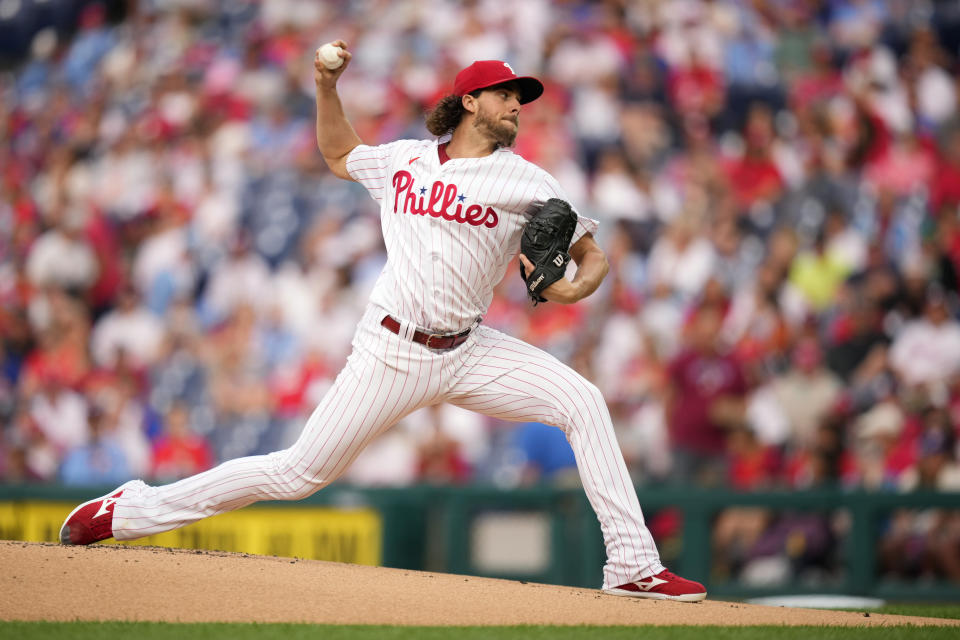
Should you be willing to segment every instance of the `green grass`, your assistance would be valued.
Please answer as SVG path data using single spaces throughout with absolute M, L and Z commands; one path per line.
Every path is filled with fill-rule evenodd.
M 230 640 L 268 639 L 295 640 L 397 640 L 401 639 L 432 640 L 566 640 L 593 638 L 607 640 L 701 640 L 705 638 L 721 640 L 808 640 L 812 639 L 837 640 L 881 640 L 903 639 L 944 640 L 957 638 L 957 629 L 945 627 L 889 627 L 885 628 L 799 627 L 713 627 L 693 626 L 647 627 L 551 626 L 474 627 L 411 627 L 284 624 L 183 624 L 108 622 L 55 623 L 51 622 L 0 622 L 0 637 L 12 640 Z
M 871 612 L 881 614 L 888 614 L 929 617 L 937 618 L 960 619 L 960 604 L 951 604 L 947 603 L 939 604 L 895 603 L 888 603 L 879 608 L 870 610 Z

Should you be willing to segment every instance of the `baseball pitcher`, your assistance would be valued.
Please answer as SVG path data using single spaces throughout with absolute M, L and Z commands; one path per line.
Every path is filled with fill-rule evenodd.
M 697 602 L 707 596 L 703 586 L 670 573 L 661 563 L 621 453 L 603 397 L 594 385 L 550 354 L 481 324 L 496 287 L 517 252 L 528 293 L 535 302 L 574 303 L 595 291 L 609 270 L 605 254 L 593 238 L 598 222 L 576 214 L 558 182 L 545 171 L 511 152 L 524 105 L 540 97 L 544 86 L 534 77 L 518 77 L 505 61 L 477 61 L 457 73 L 452 92 L 428 115 L 427 125 L 436 140 L 401 140 L 378 146 L 364 145 L 345 116 L 337 91 L 337 81 L 349 66 L 351 55 L 344 41 L 336 41 L 315 59 L 317 145 L 331 171 L 339 177 L 361 183 L 378 205 L 388 258 L 355 335 L 347 364 L 309 419 L 296 443 L 287 450 L 229 461 L 213 469 L 166 486 L 152 487 L 137 479 L 74 509 L 59 532 L 62 544 L 89 544 L 109 537 L 130 540 L 165 531 L 262 500 L 296 500 L 308 496 L 337 479 L 367 444 L 410 412 L 443 401 L 504 420 L 544 422 L 562 429 L 573 449 L 584 489 L 602 527 L 607 553 L 602 589 L 609 594 Z M 564 277 L 570 260 L 577 266 L 572 280 Z

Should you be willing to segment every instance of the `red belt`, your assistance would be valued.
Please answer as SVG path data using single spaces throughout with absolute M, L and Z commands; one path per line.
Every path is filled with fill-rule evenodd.
M 472 329 L 468 329 L 456 334 L 448 334 L 442 335 L 425 333 L 418 330 L 414 332 L 412 339 L 413 341 L 433 349 L 449 349 L 457 346 L 465 342 Z M 381 320 L 381 325 L 388 329 L 394 333 L 399 335 L 401 326 L 399 321 L 388 315 Z

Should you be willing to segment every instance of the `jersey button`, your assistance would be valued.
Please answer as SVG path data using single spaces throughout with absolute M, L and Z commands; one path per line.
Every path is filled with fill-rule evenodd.
M 434 253 L 430 255 L 433 262 L 437 262 L 440 260 L 440 256 L 438 254 Z

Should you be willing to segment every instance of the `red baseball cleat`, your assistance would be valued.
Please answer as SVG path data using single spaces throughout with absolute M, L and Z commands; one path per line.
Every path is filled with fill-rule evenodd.
M 127 487 L 136 481 L 126 483 L 110 494 L 91 500 L 80 505 L 69 514 L 62 526 L 59 533 L 60 543 L 66 545 L 88 545 L 112 537 L 113 505 Z
M 697 602 L 706 599 L 706 589 L 702 584 L 677 576 L 666 569 L 654 576 L 612 588 L 604 589 L 603 592 L 611 595 L 670 600 L 686 602 Z

